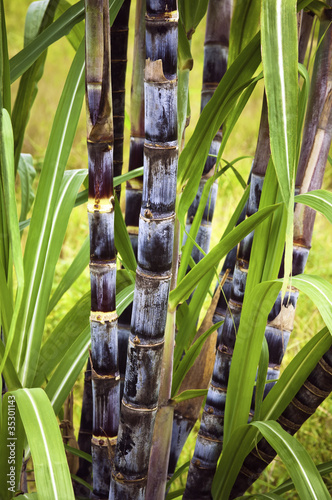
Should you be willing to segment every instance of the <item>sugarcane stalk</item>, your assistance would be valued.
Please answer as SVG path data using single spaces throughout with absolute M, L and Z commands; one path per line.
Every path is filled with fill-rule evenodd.
M 129 14 L 130 10 L 131 0 L 124 0 L 111 28 L 111 68 L 112 66 L 111 78 L 113 113 L 114 140 L 113 155 L 114 176 L 118 176 L 122 174 L 123 158 L 124 123 L 125 119 L 125 85 L 127 62 L 128 28 Z M 120 199 L 121 185 L 115 188 L 115 195 Z
M 139 226 L 138 249 L 138 263 L 133 308 L 131 333 L 129 339 L 124 393 L 122 401 L 118 441 L 115 454 L 109 498 L 114 499 L 144 498 L 145 494 L 150 451 L 153 429 L 157 408 L 169 292 L 171 276 L 173 245 L 178 147 L 177 142 L 177 33 L 178 15 L 176 1 L 156 1 L 148 0 L 146 6 L 146 54 L 145 77 L 145 128 L 143 192 Z
M 205 107 L 213 95 L 227 68 L 227 62 L 231 13 L 231 2 L 227 0 L 210 0 L 208 7 L 204 48 L 203 82 L 201 96 L 201 111 Z M 174 414 L 170 463 L 168 471 L 169 475 L 173 474 L 181 450 L 199 414 L 199 400 L 193 404 L 194 412 L 192 406 L 192 402 L 183 402 L 175 408 Z M 222 138 L 222 132 L 221 127 L 211 144 L 210 155 L 207 159 L 196 197 L 188 211 L 186 226 L 186 232 L 189 233 L 200 202 L 201 197 L 206 181 L 215 172 L 216 161 Z M 213 218 L 218 188 L 217 181 L 213 183 L 196 238 L 196 242 L 206 254 L 209 249 Z M 192 252 L 193 260 L 197 263 L 205 255 L 194 245 Z M 203 381 L 200 375 L 200 371 L 196 370 L 197 379 L 191 381 L 195 384 L 191 387 L 198 387 Z M 183 244 L 187 241 L 185 236 Z
M 225 403 L 230 365 L 234 348 L 237 329 L 239 325 L 253 236 L 251 232 L 240 244 L 234 270 L 231 291 L 224 322 L 217 347 L 213 372 L 202 417 L 201 425 L 199 430 L 193 457 L 190 463 L 184 499 L 210 499 L 212 481 L 220 454 L 222 450 L 223 437 L 223 426 Z M 269 131 L 267 115 L 267 104 L 264 96 L 258 141 L 251 176 L 250 192 L 247 204 L 247 217 L 257 212 L 265 174 L 270 154 L 269 143 Z
M 292 435 L 296 433 L 307 419 L 315 412 L 318 407 L 330 394 L 332 390 L 332 348 L 328 348 L 330 349 L 325 353 L 290 403 L 281 415 L 277 420 L 280 424 L 282 428 Z M 272 461 L 277 454 L 264 438 L 263 438 L 250 453 L 244 461 L 238 476 L 230 494 L 229 498 L 233 499 L 244 494 L 247 489 L 257 480 L 261 473 Z
M 138 0 L 136 5 L 135 35 L 133 61 L 133 68 L 131 90 L 131 109 L 130 113 L 131 123 L 131 132 L 129 162 L 129 171 L 143 166 L 144 138 L 144 76 L 145 54 L 145 0 Z M 125 221 L 135 256 L 137 257 L 137 247 L 139 218 L 142 196 L 143 181 L 142 177 L 137 177 L 127 182 L 126 187 L 126 196 Z M 121 381 L 121 398 L 122 400 L 126 364 L 128 340 L 130 332 L 130 327 L 132 311 L 132 305 L 130 305 L 119 318 L 119 327 L 118 331 L 119 345 L 119 365 Z
M 232 3 L 230 0 L 210 0 L 208 5 L 204 49 L 204 56 L 203 79 L 201 98 L 201 109 L 202 111 L 213 95 L 221 79 L 225 73 L 227 68 L 227 64 Z M 216 158 L 218 154 L 222 137 L 222 129 L 220 128 L 213 140 L 210 148 L 209 155 L 205 164 L 202 176 L 196 197 L 189 209 L 187 216 L 186 231 L 189 233 L 193 219 L 197 211 L 203 189 L 207 180 L 214 173 L 216 165 Z M 211 189 L 209 197 L 196 238 L 196 242 L 206 254 L 209 249 L 212 227 L 212 222 L 217 195 L 218 187 L 216 180 Z M 196 264 L 204 255 L 195 245 L 192 251 L 192 256 Z
M 89 170 L 89 190 L 88 213 L 90 237 L 91 324 L 91 351 L 90 355 L 93 399 L 93 424 L 91 446 L 93 465 L 93 498 L 108 498 L 110 474 L 109 448 L 113 449 L 116 441 L 119 418 L 119 387 L 117 321 L 115 302 L 116 260 L 114 244 L 114 204 L 113 181 L 113 125 L 111 96 L 109 4 L 107 0 L 86 0 L 86 92 L 87 114 L 87 135 Z

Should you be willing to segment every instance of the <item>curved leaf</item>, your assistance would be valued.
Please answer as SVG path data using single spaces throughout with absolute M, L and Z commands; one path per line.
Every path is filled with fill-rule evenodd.
M 299 289 L 309 297 L 314 303 L 318 309 L 325 323 L 332 334 L 332 285 L 324 279 L 318 276 L 310 275 L 306 275 L 298 275 L 292 278 L 292 285 Z
M 252 424 L 258 428 L 265 438 L 275 450 L 282 460 L 293 480 L 296 488 L 301 498 L 308 500 L 317 500 L 330 499 L 330 495 L 318 471 L 308 453 L 295 437 L 289 435 L 276 421 L 267 421 L 265 422 L 252 422 Z
M 6 109 L 3 108 L 0 112 L 0 141 L 1 181 L 3 188 L 3 193 L 6 210 L 6 216 L 12 259 L 15 269 L 17 284 L 17 289 L 16 300 L 8 336 L 6 340 L 6 348 L 0 366 L 0 372 L 1 374 L 7 357 L 12 346 L 17 325 L 20 307 L 23 301 L 24 293 L 24 286 L 25 282 L 20 237 L 15 195 L 14 154 L 14 145 L 13 134 L 10 117 Z
M 173 378 L 172 387 L 172 398 L 174 397 L 179 389 L 184 378 L 194 363 L 201 350 L 203 344 L 210 335 L 217 329 L 221 326 L 222 322 L 218 322 L 210 327 L 204 334 L 200 336 L 188 350 L 181 361 L 177 369 L 174 374 Z
M 39 498 L 59 500 L 63 499 L 70 500 L 74 500 L 74 495 L 66 457 L 58 424 L 51 405 L 47 396 L 42 389 L 20 389 L 11 393 L 15 398 L 30 447 L 34 465 L 34 474 Z
M 71 350 L 73 344 L 85 328 L 89 326 L 89 321 L 91 300 L 89 291 L 78 301 L 64 317 L 49 336 L 41 349 L 37 368 L 35 378 L 33 382 L 33 386 L 41 386 L 53 371 L 64 356 L 66 352 Z
M 78 376 L 87 360 L 89 348 L 91 342 L 90 333 L 90 326 L 89 324 L 71 346 L 70 350 L 66 351 L 65 355 L 61 360 L 50 380 L 45 387 L 45 391 L 50 400 L 55 414 L 58 415 L 59 412 L 70 392 Z
M 308 206 L 321 213 L 328 219 L 331 224 L 332 222 L 332 193 L 328 191 L 320 189 L 321 190 L 316 190 L 303 194 L 295 196 L 295 203 L 302 203 Z
M 89 235 L 84 241 L 82 246 L 65 274 L 53 294 L 50 300 L 47 314 L 49 314 L 64 294 L 72 285 L 81 274 L 89 263 L 90 255 L 90 246 Z

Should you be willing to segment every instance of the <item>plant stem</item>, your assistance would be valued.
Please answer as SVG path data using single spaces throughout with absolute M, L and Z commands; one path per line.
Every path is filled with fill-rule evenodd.
M 90 237 L 91 319 L 91 352 L 90 356 L 92 380 L 93 406 L 93 434 L 91 445 L 93 464 L 93 498 L 107 498 L 109 489 L 110 472 L 109 448 L 115 448 L 119 418 L 119 388 L 117 318 L 115 303 L 116 259 L 114 243 L 114 204 L 113 181 L 113 128 L 110 75 L 110 43 L 109 4 L 107 0 L 86 0 L 86 91 L 87 113 L 87 133 L 89 168 L 89 195 L 88 210 Z
M 131 335 L 129 339 L 124 394 L 121 407 L 121 418 L 109 499 L 144 498 L 145 494 L 150 450 L 159 394 L 161 366 L 164 344 L 165 329 L 172 262 L 178 149 L 177 144 L 177 31 L 178 15 L 175 1 L 164 0 L 157 2 L 148 0 L 146 18 L 145 112 L 144 181 L 139 227 L 138 250 L 138 263 L 133 307 Z
M 111 28 L 111 57 L 112 77 L 111 81 L 112 91 L 113 115 L 114 137 L 114 151 L 113 156 L 114 176 L 118 176 L 122 174 L 123 158 L 123 150 L 125 111 L 125 85 L 127 61 L 128 27 L 129 15 L 131 0 L 124 0 Z M 120 200 L 121 184 L 114 189 L 116 195 Z

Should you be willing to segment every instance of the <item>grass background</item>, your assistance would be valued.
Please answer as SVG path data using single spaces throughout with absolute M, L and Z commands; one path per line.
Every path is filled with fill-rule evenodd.
M 66 39 L 58 41 L 49 49 L 43 77 L 39 83 L 39 91 L 32 110 L 24 141 L 23 152 L 32 154 L 37 171 L 41 169 L 54 115 L 69 68 L 75 52 Z M 332 401 L 328 398 L 297 434 L 298 438 L 308 451 L 317 464 L 332 459 Z M 231 161 L 240 156 L 253 156 L 255 152 L 260 115 L 263 89 L 261 83 L 254 93 L 232 134 L 225 151 L 224 158 Z M 285 365 L 300 349 L 323 325 L 320 315 L 308 297 L 301 295 L 298 302 L 294 328 L 284 362 Z M 330 282 L 332 278 L 332 264 L 330 256 L 331 227 L 324 217 L 318 215 L 306 270 L 307 273 L 318 274 Z M 228 171 L 220 178 L 218 198 L 214 217 L 211 246 L 217 243 L 241 195 L 242 189 L 232 172 Z M 70 221 L 59 261 L 57 266 L 54 287 L 55 288 L 82 244 L 88 233 L 88 225 L 85 205 L 74 209 Z M 194 65 L 190 79 L 191 120 L 185 136 L 189 138 L 199 117 L 202 74 L 205 21 L 204 19 L 193 36 L 192 47 Z M 16 2 L 4 0 L 10 58 L 23 48 L 24 20 L 30 0 L 22 0 Z M 87 269 L 66 294 L 49 317 L 45 337 L 50 332 L 72 306 L 89 289 L 89 274 Z M 74 143 L 68 163 L 68 168 L 87 168 L 87 159 L 85 129 L 85 111 L 83 107 Z M 253 491 L 263 493 L 272 485 L 277 485 L 288 477 L 284 467 L 278 458 L 270 466 L 256 483 Z M 130 19 L 127 82 L 126 88 L 130 90 L 134 28 L 135 1 L 133 0 Z M 74 424 L 77 434 L 79 426 L 83 375 L 82 373 L 74 388 L 75 405 L 74 410 Z M 190 460 L 198 428 L 196 425 L 180 458 L 179 465 Z M 237 163 L 241 175 L 246 179 L 248 175 L 251 163 L 250 158 Z M 127 168 L 129 149 L 129 137 L 130 131 L 128 126 L 125 131 L 124 160 L 124 168 Z M 332 186 L 331 168 L 328 164 L 323 187 L 330 190 Z M 126 96 L 126 110 L 129 115 L 130 97 L 129 91 Z M 287 499 L 297 499 L 297 495 L 292 492 L 283 496 Z M 13 103 L 17 89 L 18 82 L 14 82 L 12 95 Z M 175 489 L 184 485 L 185 480 L 180 478 L 175 485 Z M 326 478 L 327 485 L 332 493 L 332 478 Z

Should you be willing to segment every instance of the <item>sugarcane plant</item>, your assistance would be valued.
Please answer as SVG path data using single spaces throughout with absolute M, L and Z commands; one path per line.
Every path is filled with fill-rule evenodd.
M 320 474 L 331 472 L 331 463 L 315 467 L 308 453 L 292 435 L 331 392 L 331 285 L 325 278 L 303 274 L 312 236 L 315 209 L 331 220 L 331 195 L 321 187 L 331 141 L 331 2 L 303 0 L 253 0 L 249 2 L 220 0 L 141 0 L 85 0 L 71 5 L 63 0 L 31 3 L 26 20 L 25 47 L 10 60 L 8 54 L 5 13 L 9 12 L 0 0 L 1 46 L 0 83 L 1 198 L 0 290 L 2 398 L 0 470 L 0 498 L 27 497 L 26 470 L 33 467 L 37 493 L 42 498 L 74 498 L 73 482 L 76 496 L 116 499 L 208 498 L 225 499 L 241 496 L 278 452 L 292 479 L 267 494 L 273 499 L 294 486 L 302 499 L 330 498 Z M 42 82 L 47 47 L 65 35 L 75 54 L 56 113 L 41 171 L 33 181 L 36 160 L 27 154 L 24 132 L 34 114 L 33 102 Z M 291 330 L 299 291 L 311 297 L 327 326 L 309 340 L 278 378 L 280 366 Z M 62 406 L 88 358 L 79 440 L 81 452 L 66 445 L 66 452 L 80 456 L 80 470 L 71 479 L 58 424 L 64 429 Z M 87 202 L 89 235 L 59 282 L 57 265 L 70 216 Z M 132 94 L 129 113 L 131 139 L 123 137 L 125 91 L 122 77 L 125 71 L 127 24 L 130 4 L 136 11 Z M 249 163 L 244 145 L 236 143 L 237 121 L 243 128 L 247 103 L 253 109 L 264 98 L 257 145 L 248 184 Z M 203 93 L 201 114 L 195 124 L 195 103 L 189 99 L 195 46 L 201 42 L 206 11 L 207 15 Z M 87 155 L 89 171 L 66 168 L 84 98 L 84 80 L 86 93 Z M 225 187 L 231 171 L 244 188 L 224 229 L 220 229 L 219 216 L 230 196 Z M 66 294 L 90 262 L 90 277 L 80 278 L 79 300 L 67 308 Z M 11 470 L 8 415 L 15 416 L 16 465 Z M 205 398 L 195 452 L 184 438 L 198 418 Z M 124 218 L 118 200 L 121 181 L 127 181 Z M 21 77 L 20 82 L 12 110 L 9 85 Z M 120 172 L 126 149 L 130 149 L 128 175 Z M 262 482 L 253 490 L 255 498 L 266 498 Z M 120 406 L 120 370 L 123 374 L 123 398 Z M 212 226 L 217 181 L 220 187 Z M 61 310 L 61 319 L 54 324 L 54 314 Z M 191 114 L 192 136 L 186 129 Z M 211 235 L 211 249 L 205 244 Z

